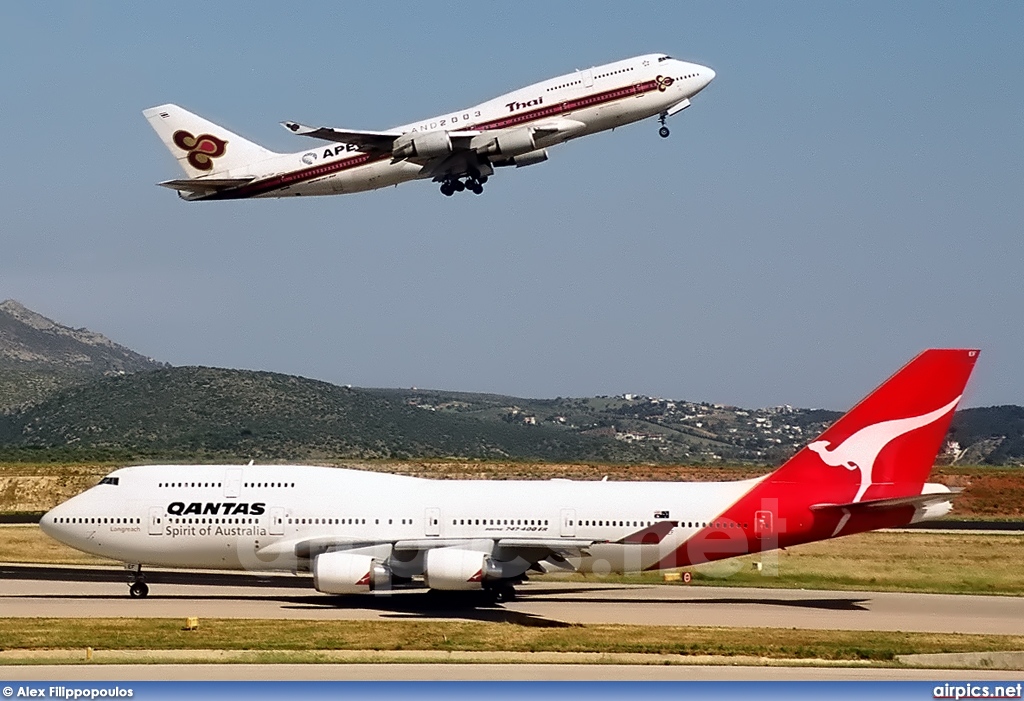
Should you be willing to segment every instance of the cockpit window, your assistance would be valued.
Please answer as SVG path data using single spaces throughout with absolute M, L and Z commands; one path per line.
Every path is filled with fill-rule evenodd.
M 672 58 L 671 57 L 666 55 L 658 58 L 658 62 L 662 62 L 666 60 L 670 60 Z
M 119 477 L 104 477 L 98 484 L 103 485 L 101 484 L 118 485 L 119 483 Z

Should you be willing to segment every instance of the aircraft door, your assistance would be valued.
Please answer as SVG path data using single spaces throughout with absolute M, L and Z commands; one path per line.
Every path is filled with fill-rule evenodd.
M 164 518 L 164 509 L 161 507 L 151 507 L 149 510 L 149 535 L 158 536 L 163 534 L 164 529 L 164 525 L 162 522 Z
M 574 537 L 576 533 L 575 524 L 576 524 L 575 509 L 561 509 L 560 536 L 565 537 Z
M 242 479 L 242 471 L 239 467 L 226 470 L 224 482 L 224 496 L 227 498 L 238 498 L 240 494 Z
M 426 536 L 440 536 L 440 509 L 432 507 L 425 509 L 424 530 Z
M 588 69 L 581 72 L 581 76 L 583 81 L 584 88 L 591 88 L 594 84 L 594 80 L 592 70 Z
M 284 535 L 284 525 L 285 511 L 283 507 L 271 507 L 270 512 L 270 516 L 269 535 L 276 536 Z
M 773 515 L 771 511 L 765 510 L 760 510 L 755 512 L 754 519 L 754 535 L 759 539 L 767 539 L 772 537 L 773 533 Z

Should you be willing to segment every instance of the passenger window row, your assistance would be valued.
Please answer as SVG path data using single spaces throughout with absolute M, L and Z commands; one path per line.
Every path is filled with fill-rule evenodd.
M 220 488 L 223 486 L 221 482 L 173 482 L 169 483 L 159 483 L 157 488 Z M 276 482 L 256 482 L 251 483 L 244 483 L 244 488 L 294 488 L 296 483 Z M 100 484 L 108 483 L 117 484 L 117 482 L 108 482 L 104 479 Z M 118 478 L 107 478 L 116 480 Z
M 581 82 L 580 80 L 576 80 L 564 84 L 547 88 L 549 92 L 580 84 Z
M 622 69 L 617 70 L 595 76 L 596 80 L 597 79 L 627 72 L 634 70 L 633 66 L 628 68 Z
M 538 525 L 549 526 L 548 520 L 532 519 L 452 519 L 452 525 L 484 525 L 513 526 L 531 526 Z
M 61 517 L 53 519 L 55 523 L 68 524 L 137 524 L 141 523 L 141 519 L 137 518 L 98 517 L 97 517 Z

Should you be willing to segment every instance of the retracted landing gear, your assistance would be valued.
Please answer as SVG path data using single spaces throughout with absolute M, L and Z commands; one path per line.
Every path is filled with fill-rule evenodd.
M 141 565 L 126 564 L 126 568 L 129 572 L 128 582 L 129 584 L 129 594 L 131 598 L 145 598 L 149 592 L 149 588 L 141 569 Z
M 668 115 L 667 111 L 665 111 L 660 113 L 659 118 L 659 122 L 661 126 L 658 133 L 662 138 L 666 138 L 670 135 L 670 131 L 665 124 L 666 118 Z

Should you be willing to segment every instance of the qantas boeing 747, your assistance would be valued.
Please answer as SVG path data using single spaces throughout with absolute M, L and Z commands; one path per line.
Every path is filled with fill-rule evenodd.
M 579 71 L 537 83 L 474 106 L 384 131 L 367 131 L 307 126 L 294 122 L 282 123 L 292 133 L 331 142 L 289 154 L 274 153 L 172 103 L 148 109 L 142 112 L 188 177 L 159 183 L 176 191 L 185 200 L 207 200 L 342 194 L 376 189 L 416 179 L 433 179 L 446 196 L 466 190 L 479 194 L 496 166 L 528 166 L 548 160 L 548 148 L 566 141 L 658 115 L 662 138 L 670 135 L 664 120 L 690 106 L 690 100 L 713 80 L 716 73 L 708 67 L 679 60 L 663 54 L 650 54 Z
M 136 466 L 115 470 L 94 487 L 47 512 L 39 524 L 47 534 L 76 549 L 125 562 L 131 573 L 130 594 L 139 598 L 149 593 L 140 566 L 312 572 L 315 589 L 332 594 L 384 591 L 407 585 L 459 591 L 482 590 L 500 602 L 514 597 L 514 587 L 529 571 L 630 572 L 676 568 L 940 517 L 950 511 L 953 494 L 948 487 L 926 481 L 977 358 L 976 350 L 932 349 L 919 355 L 777 470 L 760 478 L 729 482 L 479 481 L 433 480 L 328 467 L 190 465 Z

